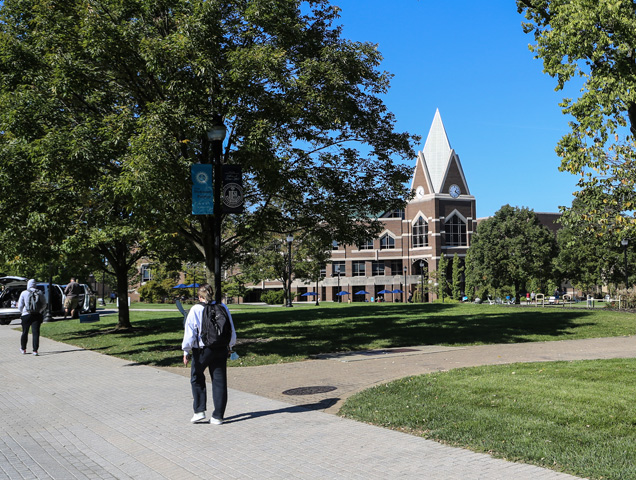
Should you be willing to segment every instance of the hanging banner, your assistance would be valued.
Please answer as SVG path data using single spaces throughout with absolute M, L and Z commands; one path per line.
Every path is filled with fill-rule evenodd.
M 236 165 L 223 165 L 222 209 L 223 213 L 243 213 L 244 199 L 244 192 L 242 182 L 242 171 L 240 166 Z
M 192 214 L 197 215 L 209 215 L 213 214 L 213 203 L 212 164 L 193 164 L 191 167 L 192 189 Z

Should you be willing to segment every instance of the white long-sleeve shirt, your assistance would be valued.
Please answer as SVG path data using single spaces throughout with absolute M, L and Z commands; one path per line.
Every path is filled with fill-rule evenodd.
M 184 336 L 182 344 L 182 350 L 190 355 L 192 348 L 203 348 L 204 346 L 200 336 L 202 315 L 205 307 L 201 304 L 195 304 L 189 311 L 186 319 L 184 331 Z M 230 340 L 229 347 L 232 348 L 236 342 L 236 333 L 231 314 L 228 308 L 225 304 L 221 304 L 225 309 L 228 315 L 230 321 L 232 334 Z

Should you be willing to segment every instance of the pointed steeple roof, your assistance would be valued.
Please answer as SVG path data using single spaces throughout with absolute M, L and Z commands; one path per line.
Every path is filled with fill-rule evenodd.
M 452 150 L 438 109 L 437 108 L 426 142 L 423 151 L 425 161 L 427 165 L 431 181 L 434 191 L 440 193 L 451 156 Z

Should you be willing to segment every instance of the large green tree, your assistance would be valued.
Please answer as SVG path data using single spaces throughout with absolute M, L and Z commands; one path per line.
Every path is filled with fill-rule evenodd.
M 636 219 L 634 215 L 636 203 L 636 154 L 635 150 L 636 120 L 636 12 L 633 0 L 517 0 L 518 9 L 529 20 L 524 25 L 525 32 L 534 34 L 535 44 L 530 47 L 539 59 L 543 60 L 544 71 L 557 80 L 557 90 L 563 89 L 569 81 L 575 89 L 580 86 L 580 98 L 564 98 L 562 105 L 564 114 L 571 115 L 570 130 L 559 142 L 556 150 L 562 161 L 560 169 L 579 176 L 580 191 L 575 194 L 580 201 L 578 210 L 567 212 L 565 222 L 571 218 L 574 223 L 583 220 L 595 231 L 599 225 L 602 229 L 619 233 L 622 238 L 636 238 Z
M 575 214 L 570 219 L 558 232 L 558 241 L 559 251 L 555 264 L 560 278 L 568 280 L 585 294 L 599 292 L 601 286 L 610 284 L 625 285 L 625 268 L 624 264 L 625 254 L 618 233 L 610 231 L 606 231 L 599 225 L 581 220 L 574 222 L 579 205 L 578 201 L 572 205 L 572 210 Z M 629 265 L 634 265 L 633 245 L 627 252 Z
M 490 286 L 496 289 L 513 286 L 517 300 L 529 281 L 535 279 L 540 285 L 544 285 L 553 277 L 552 262 L 557 253 L 555 237 L 545 226 L 541 225 L 536 215 L 532 210 L 504 205 L 494 216 L 482 221 L 473 235 L 466 259 L 466 272 L 470 285 L 476 288 Z
M 227 265 L 250 239 L 291 231 L 322 230 L 322 235 L 353 244 L 379 231 L 378 214 L 404 204 L 409 168 L 393 160 L 412 157 L 412 136 L 394 131 L 394 119 L 379 97 L 388 90 L 390 75 L 378 69 L 382 58 L 374 44 L 344 40 L 337 24 L 338 8 L 323 0 L 304 2 L 293 0 L 65 0 L 5 0 L 0 11 L 0 144 L 0 194 L 16 211 L 22 208 L 21 230 L 14 235 L 38 240 L 19 251 L 23 258 L 67 256 L 80 250 L 97 251 L 96 264 L 104 256 L 116 275 L 120 292 L 137 257 L 154 252 L 168 255 L 187 250 L 176 241 L 182 237 L 195 247 L 211 281 L 214 259 L 212 238 L 216 222 L 223 222 L 223 256 Z M 220 117 L 229 131 L 220 154 L 223 162 L 243 167 L 246 214 L 230 217 L 195 216 L 190 213 L 190 165 L 213 162 L 207 132 Z M 11 182 L 18 177 L 26 186 L 21 192 L 12 187 Z M 122 311 L 119 320 L 126 327 L 127 312 Z M 0 221 L 10 223 L 7 208 Z

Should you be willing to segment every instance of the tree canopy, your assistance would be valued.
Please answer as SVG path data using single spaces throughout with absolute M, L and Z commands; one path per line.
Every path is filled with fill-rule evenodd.
M 467 283 L 476 288 L 491 287 L 497 289 L 513 286 L 517 300 L 528 282 L 535 280 L 541 286 L 553 277 L 552 261 L 556 253 L 556 238 L 545 226 L 541 225 L 536 215 L 532 210 L 504 205 L 494 216 L 482 221 L 473 235 L 466 259 L 466 267 Z
M 523 25 L 526 32 L 534 34 L 535 43 L 530 49 L 543 61 L 544 71 L 557 80 L 556 90 L 563 89 L 569 81 L 582 88 L 578 99 L 564 98 L 562 105 L 564 114 L 571 115 L 570 130 L 559 142 L 556 150 L 562 161 L 560 169 L 579 176 L 580 191 L 575 194 L 580 201 L 578 210 L 568 212 L 564 221 L 582 219 L 593 229 L 592 223 L 602 227 L 599 233 L 610 231 L 619 232 L 621 237 L 636 237 L 635 207 L 636 203 L 636 154 L 634 150 L 636 126 L 636 10 L 632 0 L 517 0 L 518 9 L 529 21 Z
M 395 120 L 380 98 L 389 88 L 390 75 L 378 69 L 382 58 L 375 44 L 345 40 L 337 23 L 339 9 L 324 0 L 305 2 L 294 0 L 67 0 L 5 0 L 0 10 L 0 191 L 4 202 L 0 214 L 4 239 L 14 241 L 6 256 L 45 260 L 55 257 L 61 262 L 79 250 L 92 250 L 95 264 L 105 256 L 121 284 L 140 255 L 191 255 L 178 239 L 187 239 L 207 266 L 209 282 L 213 267 L 212 239 L 214 222 L 223 222 L 223 257 L 227 266 L 246 241 L 273 233 L 311 231 L 319 238 L 355 243 L 379 230 L 378 214 L 403 205 L 408 193 L 405 184 L 411 169 L 397 160 L 413 157 L 412 136 L 394 131 Z M 242 166 L 245 191 L 245 214 L 219 218 L 191 215 L 190 165 L 212 162 L 207 132 L 219 115 L 228 130 L 222 153 L 222 162 Z M 37 239 L 27 247 L 15 241 L 16 237 Z M 7 229 L 11 219 L 18 218 L 19 229 Z M 16 178 L 25 188 L 15 189 Z

